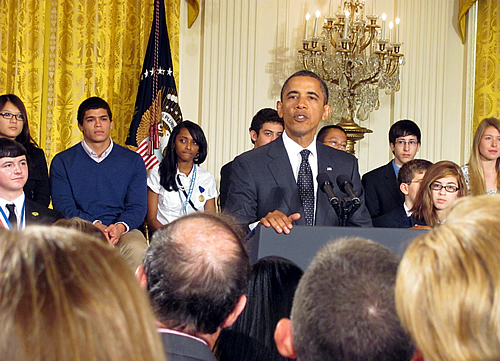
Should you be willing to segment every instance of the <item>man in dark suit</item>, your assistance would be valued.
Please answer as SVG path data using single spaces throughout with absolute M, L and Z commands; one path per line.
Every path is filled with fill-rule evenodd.
M 222 328 L 231 326 L 243 310 L 246 304 L 245 294 L 250 270 L 250 261 L 241 240 L 241 232 L 236 230 L 225 218 L 226 216 L 207 213 L 194 213 L 178 219 L 162 227 L 154 233 L 151 243 L 146 252 L 143 265 L 139 267 L 136 273 L 142 287 L 146 288 L 156 317 L 168 361 L 195 360 L 216 361 L 212 351 Z
M 253 118 L 249 129 L 251 140 L 254 146 L 253 149 L 254 149 L 267 144 L 273 141 L 283 133 L 283 119 L 280 118 L 276 110 L 269 108 L 263 108 L 256 113 Z M 232 172 L 232 166 L 233 160 L 223 166 L 220 171 L 221 178 L 220 179 L 220 204 L 221 210 L 224 210 L 230 184 L 230 179 Z
M 63 217 L 61 213 L 47 208 L 27 198 L 24 193 L 23 188 L 28 178 L 28 171 L 27 152 L 24 146 L 14 140 L 7 138 L 0 138 L 0 221 L 3 228 L 8 229 L 22 229 L 27 225 L 34 223 L 45 224 L 50 224 Z
M 278 350 L 282 356 L 299 360 L 319 361 L 330 360 L 342 361 L 361 360 L 377 360 L 410 361 L 414 353 L 414 347 L 410 335 L 406 333 L 400 323 L 396 312 L 394 290 L 399 260 L 398 256 L 379 244 L 365 239 L 357 238 L 343 238 L 325 246 L 314 258 L 302 277 L 295 293 L 290 320 L 286 318 L 279 321 L 275 331 L 275 340 Z
M 415 222 L 411 216 L 412 212 L 411 210 L 413 206 L 422 180 L 427 170 L 432 164 L 431 162 L 423 159 L 415 159 L 403 164 L 400 170 L 397 177 L 401 193 L 404 195 L 404 203 L 400 206 L 397 207 L 392 211 L 374 219 L 372 224 L 376 227 L 395 228 L 409 228 L 414 226 Z
M 421 133 L 419 128 L 412 120 L 400 120 L 392 125 L 389 132 L 389 141 L 391 150 L 394 155 L 394 159 L 387 164 L 364 174 L 362 181 L 365 191 L 366 205 L 370 213 L 372 220 L 397 208 L 403 204 L 404 198 L 399 189 L 399 185 L 397 181 L 397 175 L 402 165 L 413 159 L 420 148 Z
M 316 178 L 319 173 L 325 173 L 329 175 L 334 184 L 334 192 L 338 197 L 348 196 L 337 187 L 335 180 L 338 175 L 345 174 L 351 179 L 355 192 L 361 200 L 361 206 L 350 219 L 350 225 L 361 226 L 371 226 L 371 220 L 364 204 L 364 198 L 356 158 L 348 153 L 331 148 L 316 141 L 315 135 L 319 122 L 328 118 L 331 112 L 328 102 L 328 90 L 324 81 L 313 72 L 302 70 L 289 77 L 283 86 L 281 93 L 281 100 L 277 102 L 277 112 L 284 119 L 285 130 L 282 136 L 269 144 L 238 156 L 233 162 L 233 172 L 226 207 L 226 211 L 232 214 L 245 224 L 260 223 L 267 227 L 272 227 L 279 233 L 289 233 L 294 225 L 338 226 L 339 221 L 327 198 L 319 189 Z

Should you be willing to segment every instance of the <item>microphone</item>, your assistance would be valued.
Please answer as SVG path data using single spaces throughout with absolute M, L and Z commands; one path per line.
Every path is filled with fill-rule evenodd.
M 343 174 L 342 174 L 338 176 L 336 180 L 339 187 L 341 191 L 345 193 L 351 198 L 352 202 L 356 205 L 360 204 L 360 200 L 359 199 L 354 192 L 353 187 L 353 185 L 350 179 L 347 175 Z
M 338 204 L 339 200 L 335 195 L 333 189 L 333 185 L 329 176 L 325 173 L 319 173 L 317 176 L 317 181 L 320 188 L 327 196 L 329 201 L 333 206 L 334 203 Z

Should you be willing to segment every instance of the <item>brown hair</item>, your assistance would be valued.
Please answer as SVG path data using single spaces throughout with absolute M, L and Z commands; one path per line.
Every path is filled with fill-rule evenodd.
M 103 232 L 97 227 L 92 223 L 86 220 L 82 219 L 78 217 L 74 217 L 70 219 L 59 219 L 52 225 L 56 226 L 69 229 L 75 229 L 82 232 L 93 236 L 106 242 L 108 242 Z
M 3 360 L 114 360 L 118 361 L 165 360 L 162 346 L 146 296 L 126 263 L 110 245 L 75 230 L 41 226 L 29 226 L 22 232 L 10 231 L 0 233 L 0 322 L 2 329 L 0 336 L 0 354 Z
M 479 124 L 474 135 L 471 153 L 468 165 L 470 195 L 476 195 L 485 194 L 487 190 L 485 180 L 483 169 L 481 165 L 480 153 L 479 149 L 481 140 L 485 132 L 488 127 L 493 127 L 500 131 L 500 120 L 496 118 L 484 118 Z M 496 160 L 497 184 L 497 190 L 500 190 L 500 177 L 498 176 L 500 168 L 500 157 Z
M 424 220 L 427 226 L 433 227 L 438 224 L 438 216 L 432 200 L 432 191 L 430 188 L 431 183 L 443 177 L 452 176 L 456 177 L 459 189 L 458 192 L 458 197 L 462 197 L 467 195 L 466 183 L 462 172 L 459 166 L 453 162 L 449 161 L 441 161 L 434 164 L 429 167 L 421 182 L 419 190 L 416 197 L 414 205 L 412 209 L 412 217 L 418 221 Z

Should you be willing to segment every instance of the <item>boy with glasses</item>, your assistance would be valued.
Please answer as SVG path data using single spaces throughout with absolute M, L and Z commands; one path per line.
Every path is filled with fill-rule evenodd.
M 372 220 L 390 212 L 403 204 L 404 198 L 400 190 L 397 180 L 399 169 L 406 163 L 414 159 L 416 154 L 420 148 L 420 143 L 421 133 L 419 127 L 413 121 L 405 119 L 406 120 L 400 120 L 392 125 L 389 132 L 389 141 L 391 150 L 394 155 L 394 159 L 387 164 L 365 174 L 362 179 L 362 183 L 365 190 L 365 196 L 366 204 Z

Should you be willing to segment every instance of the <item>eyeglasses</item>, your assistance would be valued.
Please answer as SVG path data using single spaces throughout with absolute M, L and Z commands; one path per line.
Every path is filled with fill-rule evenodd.
M 456 192 L 460 189 L 458 186 L 452 185 L 441 185 L 443 184 L 436 182 L 434 182 L 430 184 L 430 189 L 434 190 L 435 191 L 440 191 L 444 188 L 447 192 L 451 193 L 455 193 Z
M 347 146 L 346 144 L 342 144 L 336 141 L 332 141 L 330 142 L 333 146 L 334 147 L 339 147 L 344 150 L 346 150 Z
M 396 140 L 395 144 L 397 145 L 395 146 L 403 147 L 407 144 L 412 148 L 417 146 L 418 144 L 419 143 L 415 140 L 408 140 L 410 141 L 402 140 Z
M 21 114 L 14 114 L 6 112 L 5 112 L 0 113 L 0 114 L 4 119 L 8 119 L 9 120 L 13 118 L 13 117 L 18 121 L 24 121 L 24 116 Z

